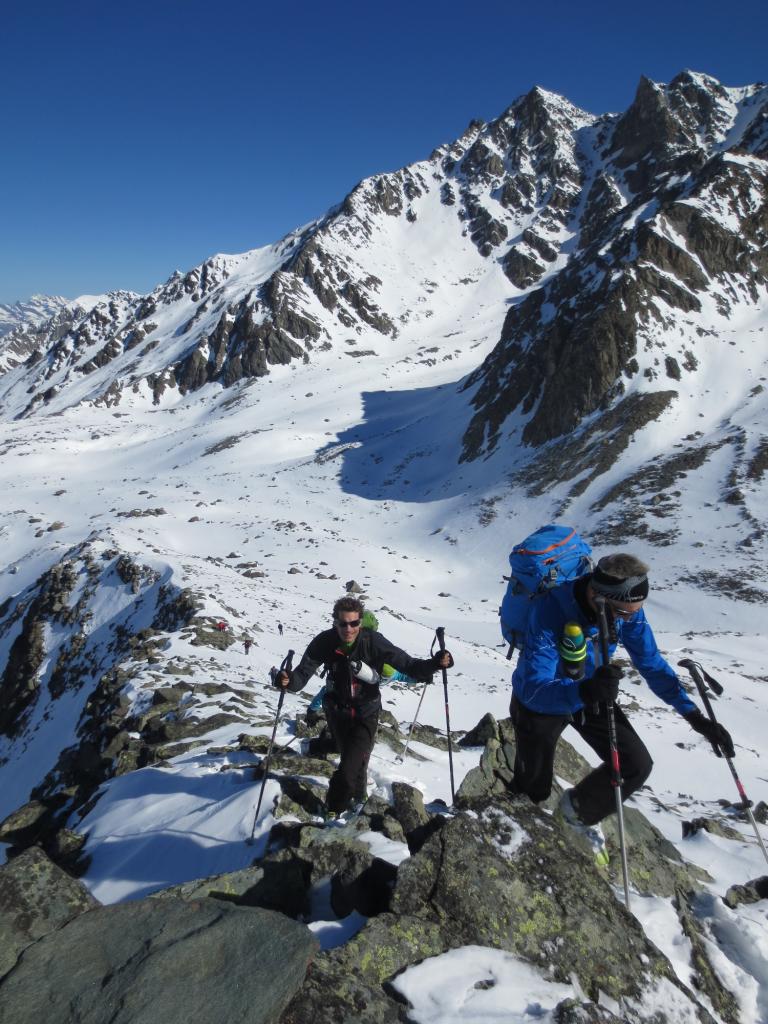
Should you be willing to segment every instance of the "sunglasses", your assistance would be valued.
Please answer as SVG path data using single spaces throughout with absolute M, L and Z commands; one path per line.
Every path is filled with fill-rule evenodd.
M 629 609 L 613 602 L 609 600 L 605 601 L 607 607 L 609 608 L 613 615 L 622 618 L 630 618 L 638 612 L 642 606 L 642 602 L 637 602 L 637 607 Z
M 356 619 L 343 621 L 336 619 L 336 626 L 342 629 L 347 628 L 353 629 L 358 627 L 361 623 L 361 618 Z

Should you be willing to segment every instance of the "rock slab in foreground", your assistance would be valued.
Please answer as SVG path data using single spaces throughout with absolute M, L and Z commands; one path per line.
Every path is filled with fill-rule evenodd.
M 77 1022 L 81 1024 L 182 1024 L 192 1021 L 220 1024 L 273 1024 L 301 984 L 318 944 L 307 928 L 271 911 L 239 907 L 213 899 L 193 901 L 171 899 L 133 902 L 88 911 L 28 948 L 0 986 L 0 1019 L 18 1024 Z
M 12 969 L 25 948 L 80 914 L 99 905 L 82 883 L 72 878 L 56 865 L 38 848 L 32 847 L 0 868 L 0 979 Z

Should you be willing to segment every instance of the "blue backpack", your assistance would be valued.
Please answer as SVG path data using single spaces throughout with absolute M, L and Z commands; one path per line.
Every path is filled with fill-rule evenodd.
M 592 570 L 591 548 L 573 528 L 549 524 L 538 529 L 513 548 L 509 556 L 511 574 L 499 613 L 502 636 L 510 645 L 507 657 L 517 648 L 522 650 L 532 601 L 541 594 L 565 582 L 573 580 Z

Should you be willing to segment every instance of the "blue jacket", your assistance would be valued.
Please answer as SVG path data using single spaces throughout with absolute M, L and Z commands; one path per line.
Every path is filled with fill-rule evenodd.
M 512 678 L 514 696 L 527 708 L 543 714 L 566 715 L 580 711 L 585 706 L 579 695 L 579 682 L 569 678 L 561 672 L 558 644 L 566 622 L 579 622 L 587 641 L 587 656 L 583 678 L 591 677 L 600 661 L 600 642 L 598 627 L 588 623 L 574 597 L 574 582 L 568 582 L 533 600 L 528 621 L 524 649 L 520 654 Z M 627 620 L 615 620 L 617 641 L 625 648 L 633 664 L 656 695 L 684 715 L 696 710 L 696 706 L 689 698 L 673 669 L 659 651 L 650 626 L 642 609 Z M 612 659 L 617 645 L 613 644 L 608 648 Z

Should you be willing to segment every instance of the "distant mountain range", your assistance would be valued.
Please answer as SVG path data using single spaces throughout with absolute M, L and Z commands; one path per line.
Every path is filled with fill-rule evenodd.
M 32 340 L 36 332 L 70 304 L 70 300 L 60 296 L 32 295 L 29 300 L 8 304 L 0 304 L 0 371 L 4 371 L 24 360 L 38 345 Z M 42 343 L 47 342 L 51 334 L 46 330 Z M 10 335 L 15 335 L 9 341 L 3 340 Z
M 28 300 L 10 304 L 0 304 L 0 338 L 19 327 L 26 327 L 43 324 L 52 317 L 61 309 L 68 304 L 69 300 L 61 296 L 32 295 Z

